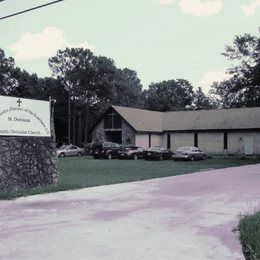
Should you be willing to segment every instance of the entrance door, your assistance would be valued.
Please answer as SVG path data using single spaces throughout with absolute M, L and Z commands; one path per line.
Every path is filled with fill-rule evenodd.
M 114 142 L 115 143 L 122 144 L 122 132 L 120 131 L 106 131 L 105 136 L 106 141 Z
M 253 155 L 254 149 L 253 149 L 254 147 L 253 136 L 245 136 L 244 139 L 244 153 L 247 155 Z

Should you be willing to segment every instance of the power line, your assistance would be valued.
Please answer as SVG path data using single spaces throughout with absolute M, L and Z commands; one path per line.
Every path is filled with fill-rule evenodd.
M 65 0 L 59 0 L 51 2 L 41 5 L 28 9 L 15 13 L 2 17 L 0 17 L 0 20 L 6 19 L 11 17 L 15 16 L 28 12 L 41 8 L 51 5 L 55 4 L 59 2 L 63 1 Z M 0 2 L 4 1 L 6 0 L 0 0 Z

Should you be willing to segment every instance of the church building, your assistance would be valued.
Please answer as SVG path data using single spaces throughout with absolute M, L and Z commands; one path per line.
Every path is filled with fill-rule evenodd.
M 152 146 L 163 146 L 170 149 L 176 149 L 181 146 L 194 146 L 198 147 L 209 154 L 250 155 L 260 155 L 260 107 L 213 110 L 185 111 L 173 112 L 158 112 L 134 108 L 115 106 L 111 106 L 103 115 L 92 129 L 92 142 L 113 142 L 125 145 L 134 145 L 142 147 L 146 149 Z

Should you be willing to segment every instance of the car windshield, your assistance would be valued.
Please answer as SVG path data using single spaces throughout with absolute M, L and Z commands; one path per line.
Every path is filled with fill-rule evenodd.
M 126 150 L 136 150 L 137 148 L 138 147 L 131 146 L 127 146 L 123 148 Z
M 69 146 L 67 145 L 62 145 L 59 149 L 59 150 L 63 150 L 67 148 Z
M 182 146 L 184 147 L 180 147 L 175 151 L 187 151 L 192 150 L 192 147 L 188 146 Z
M 92 145 L 92 149 L 102 149 L 102 144 L 97 144 L 99 143 L 95 144 Z
M 103 147 L 114 147 L 113 143 L 107 142 L 105 143 L 103 143 Z
M 154 146 L 149 148 L 148 147 L 148 151 L 158 151 L 162 150 L 162 147 L 158 146 Z

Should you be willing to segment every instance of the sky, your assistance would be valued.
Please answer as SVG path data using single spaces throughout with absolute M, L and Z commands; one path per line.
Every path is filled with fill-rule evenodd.
M 54 56 L 58 50 L 67 47 L 82 47 L 91 49 L 95 55 L 102 55 L 113 59 L 117 67 L 135 70 L 140 78 L 144 88 L 148 88 L 149 83 L 182 78 L 189 80 L 195 88 L 201 86 L 205 93 L 208 91 L 213 81 L 220 81 L 228 77 L 226 71 L 233 63 L 221 54 L 225 49 L 225 45 L 232 45 L 235 35 L 241 35 L 245 33 L 259 35 L 260 17 L 260 0 L 66 0 L 54 5 L 0 21 L 0 46 L 5 52 L 6 56 L 14 57 L 17 66 L 31 73 L 37 73 L 39 77 L 51 76 L 51 71 L 48 65 L 48 58 Z M 52 0 L 6 0 L 0 3 L 0 17 L 49 2 Z

